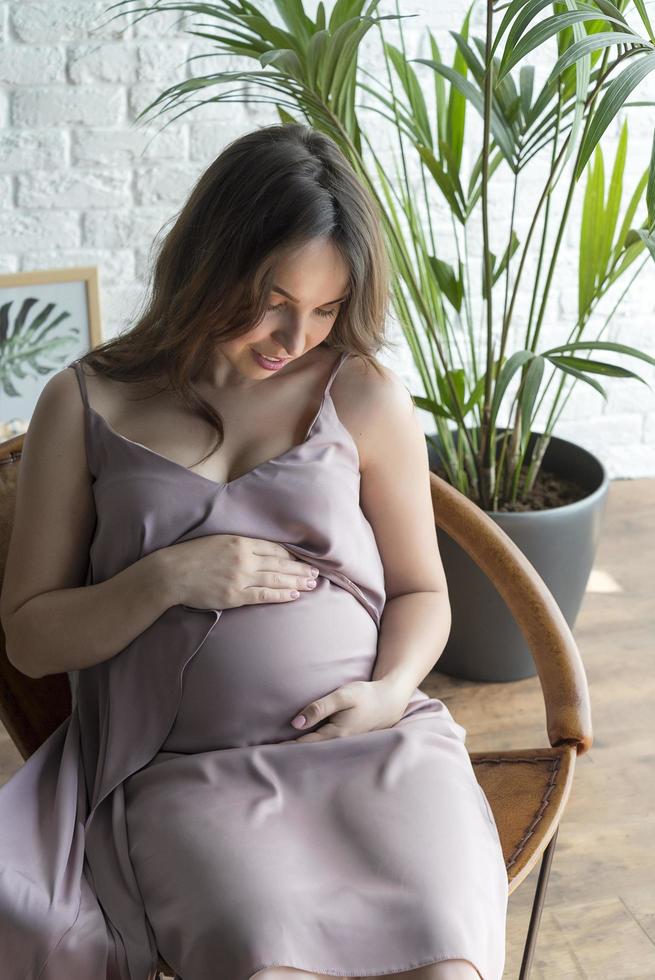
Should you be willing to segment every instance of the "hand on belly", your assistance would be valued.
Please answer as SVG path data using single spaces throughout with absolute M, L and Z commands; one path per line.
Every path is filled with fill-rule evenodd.
M 290 721 L 303 706 L 352 680 L 370 680 L 377 652 L 378 631 L 370 614 L 352 594 L 320 575 L 314 592 L 303 593 L 295 602 L 254 604 L 224 610 L 218 622 L 183 673 L 183 692 L 177 717 L 162 750 L 193 752 L 294 739 L 299 734 Z

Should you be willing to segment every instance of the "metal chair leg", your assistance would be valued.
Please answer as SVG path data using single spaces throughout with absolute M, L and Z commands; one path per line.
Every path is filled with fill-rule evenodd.
M 556 829 L 542 856 L 538 880 L 534 897 L 529 926 L 518 980 L 528 980 L 536 946 L 537 936 L 553 857 L 559 828 Z

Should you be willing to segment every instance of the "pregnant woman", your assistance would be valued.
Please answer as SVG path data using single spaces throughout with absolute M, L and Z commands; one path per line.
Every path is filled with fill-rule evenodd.
M 375 206 L 333 140 L 301 124 L 258 129 L 229 144 L 198 181 L 158 251 L 149 302 L 135 325 L 57 372 L 44 387 L 26 434 L 1 609 L 9 658 L 31 678 L 68 671 L 73 698 L 72 714 L 0 790 L 0 954 L 4 980 L 153 980 L 160 953 L 181 980 L 297 980 L 396 976 L 409 980 L 500 980 L 503 974 L 508 883 L 497 827 L 464 745 L 466 733 L 441 702 L 418 689 L 444 647 L 450 627 L 448 596 L 434 528 L 425 439 L 405 384 L 374 357 L 383 345 L 388 292 L 386 257 Z

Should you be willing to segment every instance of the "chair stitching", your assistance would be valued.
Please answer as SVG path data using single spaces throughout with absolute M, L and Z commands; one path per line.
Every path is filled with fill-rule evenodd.
M 533 764 L 540 762 L 551 762 L 551 770 L 549 780 L 542 796 L 540 805 L 533 820 L 522 837 L 517 844 L 514 850 L 506 862 L 506 866 L 508 870 L 516 863 L 530 838 L 534 833 L 542 818 L 556 784 L 556 778 L 561 766 L 561 756 L 557 755 L 553 758 L 552 756 L 510 759 L 490 756 L 476 759 L 474 765 L 484 762 L 500 764 L 512 763 Z

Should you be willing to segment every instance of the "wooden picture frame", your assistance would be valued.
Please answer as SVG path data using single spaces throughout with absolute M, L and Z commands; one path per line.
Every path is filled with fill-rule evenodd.
M 0 275 L 0 440 L 26 431 L 33 409 L 47 380 L 73 360 L 102 341 L 97 266 L 35 270 Z

